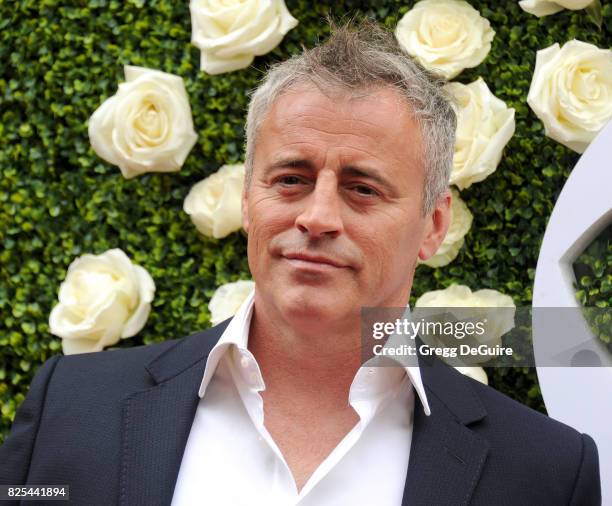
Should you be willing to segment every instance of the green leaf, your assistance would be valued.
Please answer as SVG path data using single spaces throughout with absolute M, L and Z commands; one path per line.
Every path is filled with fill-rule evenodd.
M 602 28 L 603 21 L 602 8 L 600 0 L 592 0 L 594 1 L 585 8 L 587 15 L 590 21 L 594 23 L 600 31 Z

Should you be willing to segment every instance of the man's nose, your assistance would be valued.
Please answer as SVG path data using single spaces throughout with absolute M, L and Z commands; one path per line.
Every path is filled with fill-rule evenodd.
M 296 219 L 295 223 L 301 232 L 308 232 L 312 237 L 331 236 L 336 237 L 343 229 L 343 224 L 341 214 L 341 202 L 338 193 L 335 175 L 327 173 L 328 174 L 319 174 L 313 190 L 305 199 L 305 206 Z

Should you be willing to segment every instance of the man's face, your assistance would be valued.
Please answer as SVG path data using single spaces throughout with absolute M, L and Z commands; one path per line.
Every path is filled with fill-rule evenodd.
M 259 296 L 266 306 L 291 323 L 316 327 L 334 322 L 358 321 L 361 306 L 406 306 L 418 255 L 425 259 L 434 254 L 448 228 L 450 196 L 441 199 L 435 211 L 425 218 L 421 215 L 424 181 L 424 168 L 421 161 L 422 143 L 419 129 L 396 90 L 380 88 L 363 97 L 352 99 L 345 93 L 329 98 L 314 86 L 302 85 L 280 96 L 273 105 L 259 130 L 251 182 L 243 195 L 243 224 L 248 233 L 248 260 L 252 275 L 257 284 L 256 301 Z

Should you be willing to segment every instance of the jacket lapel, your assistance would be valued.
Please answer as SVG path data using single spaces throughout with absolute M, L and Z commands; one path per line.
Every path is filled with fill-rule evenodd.
M 424 360 L 419 356 L 421 372 L 431 410 L 431 416 L 425 416 L 421 402 L 416 395 L 415 404 L 413 432 L 407 476 L 402 505 L 407 506 L 435 505 L 440 506 L 451 505 L 455 506 L 468 504 L 481 474 L 490 445 L 467 426 L 479 421 L 486 416 L 486 410 L 465 378 L 455 370 L 438 360 Z
M 231 319 L 205 331 L 191 335 L 180 340 L 144 367 L 155 383 L 153 387 L 127 395 L 122 402 L 122 430 L 119 505 L 130 506 L 137 504 L 156 505 L 170 505 L 184 451 L 199 400 L 198 391 L 201 383 L 208 354 L 220 337 Z

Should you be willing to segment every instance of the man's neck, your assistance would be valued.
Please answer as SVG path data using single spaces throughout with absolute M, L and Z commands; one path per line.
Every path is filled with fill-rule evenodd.
M 284 322 L 270 318 L 263 318 L 254 305 L 249 334 L 248 347 L 255 357 L 260 368 L 266 387 L 266 396 L 270 398 L 291 398 L 296 405 L 310 405 L 309 398 L 317 398 L 319 403 L 330 409 L 338 409 L 347 406 L 350 386 L 361 363 L 360 330 L 358 325 L 341 332 L 337 326 L 329 326 L 329 331 L 318 322 L 312 329 L 289 325 Z
M 350 387 L 361 362 L 359 334 L 347 333 L 300 332 L 299 328 L 287 326 L 259 316 L 254 305 L 250 326 L 248 347 L 255 357 L 260 368 L 265 384 L 265 390 L 262 394 L 265 425 L 282 453 L 294 477 L 299 492 L 314 471 L 355 425 L 359 422 L 359 417 L 348 401 Z

